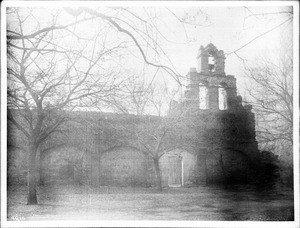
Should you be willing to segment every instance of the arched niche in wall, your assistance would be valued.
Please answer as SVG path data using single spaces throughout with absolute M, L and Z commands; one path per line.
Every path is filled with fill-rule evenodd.
M 208 95 L 208 91 L 209 83 L 205 80 L 201 80 L 199 84 L 199 108 L 203 110 L 209 109 Z
M 100 185 L 111 186 L 151 186 L 154 181 L 155 173 L 152 159 L 146 155 L 137 148 L 132 146 L 123 146 L 121 145 L 112 147 L 103 152 L 102 152 L 99 164 L 99 170 L 98 172 Z
M 226 83 L 222 82 L 219 85 L 218 94 L 219 110 L 227 110 L 228 108 L 227 93 L 227 89 L 228 87 Z

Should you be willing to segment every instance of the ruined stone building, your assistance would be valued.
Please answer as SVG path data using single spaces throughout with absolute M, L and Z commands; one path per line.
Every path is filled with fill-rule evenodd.
M 199 149 L 196 153 L 198 170 L 201 176 L 205 176 L 205 181 L 222 181 L 226 174 L 231 181 L 234 181 L 235 175 L 241 172 L 248 172 L 252 162 L 254 162 L 259 154 L 258 147 L 255 137 L 255 117 L 251 110 L 251 105 L 242 106 L 242 97 L 237 95 L 236 78 L 231 75 L 226 75 L 225 70 L 225 56 L 223 51 L 218 49 L 211 43 L 205 47 L 201 46 L 197 56 L 197 68 L 191 68 L 188 74 L 189 84 L 183 98 L 181 103 L 173 101 L 171 104 L 170 114 L 179 110 L 182 110 L 197 122 L 204 119 L 198 128 L 205 128 L 207 132 L 201 135 L 204 138 L 199 145 Z
M 213 44 L 209 44 L 205 47 L 201 46 L 197 57 L 198 67 L 190 69 L 188 74 L 189 84 L 181 103 L 173 100 L 168 118 L 180 112 L 189 123 L 185 129 L 181 131 L 180 140 L 171 136 L 165 139 L 165 152 L 161 156 L 159 161 L 164 186 L 175 187 L 187 185 L 225 182 L 246 182 L 250 175 L 259 153 L 257 143 L 255 139 L 255 118 L 250 106 L 243 106 L 241 97 L 237 95 L 236 80 L 234 76 L 225 74 L 225 59 L 224 52 L 217 49 Z M 60 145 L 50 152 L 42 156 L 41 164 L 44 181 L 82 182 L 98 186 L 105 185 L 118 185 L 151 186 L 155 185 L 155 171 L 152 159 L 144 152 L 135 133 L 136 126 L 143 126 L 160 123 L 162 117 L 123 115 L 117 114 L 80 112 L 69 114 L 75 116 L 77 123 L 68 125 L 69 132 L 67 136 L 54 136 L 45 146 Z M 15 165 L 8 169 L 12 177 L 17 176 L 26 178 L 26 168 L 20 160 L 22 155 L 15 153 Z M 188 129 L 194 129 L 193 134 Z M 180 146 L 188 143 L 188 146 Z
M 184 102 L 180 105 L 186 108 L 188 107 L 195 110 L 212 110 L 216 111 L 223 110 L 230 110 L 235 109 L 241 106 L 242 99 L 239 95 L 237 97 L 236 80 L 234 76 L 225 74 L 225 56 L 223 51 L 216 48 L 213 44 L 210 44 L 205 47 L 201 46 L 197 56 L 198 68 L 191 68 L 188 74 L 190 83 L 184 95 Z M 176 106 L 176 103 L 172 104 Z

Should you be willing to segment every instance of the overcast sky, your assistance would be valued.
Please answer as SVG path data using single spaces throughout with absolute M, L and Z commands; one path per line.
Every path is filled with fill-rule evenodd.
M 287 11 L 288 7 L 247 7 L 247 9 L 244 7 L 214 7 L 212 8 L 204 8 L 203 11 L 207 13 L 210 23 L 208 26 L 187 26 L 187 33 L 189 38 L 188 43 L 180 45 L 166 45 L 169 55 L 181 74 L 185 74 L 192 67 L 196 67 L 196 56 L 200 45 L 206 45 L 211 42 L 220 50 L 224 50 L 225 54 L 231 53 L 258 36 L 287 20 L 287 15 L 283 14 L 273 15 L 266 15 L 269 13 Z M 292 38 L 292 23 L 285 23 L 280 27 L 262 36 L 237 52 L 240 57 L 247 60 L 249 64 L 255 62 L 256 58 L 266 54 L 273 55 L 278 52 L 282 41 L 286 39 L 288 40 Z M 241 87 L 244 82 L 242 81 L 243 71 L 243 62 L 234 53 L 227 56 L 225 68 L 226 74 L 235 75 Z M 264 16 L 250 16 L 251 12 L 254 14 L 267 14 Z M 186 40 L 185 34 L 180 34 L 182 40 Z M 179 36 L 179 34 L 174 34 L 174 36 Z
M 145 12 L 158 16 L 157 25 L 158 30 L 162 32 L 165 38 L 158 37 L 157 41 L 178 72 L 182 75 L 186 75 L 191 67 L 197 67 L 196 56 L 200 45 L 206 45 L 211 42 L 220 50 L 224 50 L 226 57 L 225 70 L 226 74 L 235 75 L 237 79 L 239 95 L 246 96 L 243 90 L 245 82 L 243 70 L 244 70 L 243 59 L 247 60 L 246 64 L 254 64 L 257 58 L 263 55 L 270 55 L 273 59 L 280 49 L 282 41 L 287 40 L 291 43 L 292 33 L 292 23 L 286 21 L 290 15 L 277 12 L 285 12 L 291 9 L 287 6 L 276 6 L 269 4 L 272 6 L 234 6 L 228 3 L 228 6 L 216 7 L 217 5 L 200 7 L 199 3 L 184 8 L 181 2 L 175 7 L 171 4 L 166 4 L 167 7 L 143 8 L 138 8 L 144 4 L 140 2 L 136 6 L 130 9 L 142 17 Z M 137 48 L 133 47 L 131 51 L 136 57 L 124 58 L 120 60 L 125 67 L 137 72 L 139 72 L 144 69 L 146 78 L 151 78 L 155 71 L 146 67 Z M 170 88 L 176 85 L 175 81 L 163 72 L 159 72 L 155 80 L 158 82 L 166 82 Z M 76 31 L 84 34 L 90 34 L 97 28 L 97 22 L 89 25 L 83 24 L 78 26 Z M 34 15 L 38 21 L 47 23 L 48 18 L 43 10 Z M 65 14 L 63 17 L 60 17 L 58 23 L 66 24 L 73 19 L 70 15 Z M 258 38 L 234 54 L 232 52 L 238 49 L 260 35 L 263 35 Z M 188 22 L 191 22 L 195 24 L 183 24 L 178 20 L 186 17 Z M 170 64 L 165 58 L 158 60 L 165 64 Z M 8 25 L 13 24 L 13 19 L 8 18 Z M 267 32 L 280 24 L 283 25 L 270 32 Z M 149 50 L 148 57 L 154 59 Z M 34 26 L 30 26 L 26 29 L 33 30 Z M 56 3 L 54 7 L 60 7 Z M 126 6 L 126 2 L 121 6 Z M 105 7 L 102 12 L 106 12 Z

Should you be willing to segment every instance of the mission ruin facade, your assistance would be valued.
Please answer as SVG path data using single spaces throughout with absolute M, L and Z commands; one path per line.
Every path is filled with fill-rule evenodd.
M 254 170 L 259 154 L 258 146 L 255 137 L 255 118 L 249 105 L 243 106 L 241 97 L 237 96 L 236 81 L 234 76 L 225 74 L 225 59 L 224 52 L 217 49 L 213 44 L 209 44 L 205 47 L 201 46 L 197 57 L 198 69 L 191 67 L 188 77 L 190 82 L 181 103 L 172 100 L 168 117 L 138 116 L 121 114 L 86 112 L 73 112 L 68 114 L 75 120 L 64 127 L 69 130 L 67 134 L 52 136 L 40 151 L 47 151 L 46 153 L 40 153 L 40 177 L 45 182 L 76 182 L 89 184 L 97 186 L 110 185 L 125 186 L 129 185 L 149 187 L 155 185 L 155 179 L 157 173 L 152 160 L 143 150 L 135 133 L 137 127 L 142 128 L 150 125 L 161 124 L 162 119 L 171 118 L 179 113 L 189 122 L 180 133 L 180 137 L 169 135 L 164 143 L 165 152 L 159 156 L 159 163 L 163 186 L 175 187 L 225 182 L 247 182 Z M 8 168 L 11 183 L 17 178 L 26 183 L 26 164 L 21 162 L 27 154 L 14 149 L 9 149 L 11 164 Z M 12 137 L 12 144 L 16 144 L 16 140 Z

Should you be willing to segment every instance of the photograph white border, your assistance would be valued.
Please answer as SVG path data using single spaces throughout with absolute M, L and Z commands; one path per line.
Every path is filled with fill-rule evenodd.
M 1 227 L 146 227 L 237 227 L 295 227 L 299 227 L 299 3 L 296 1 L 215 1 L 211 2 L 205 1 L 105 1 L 101 2 L 89 1 L 4 1 L 1 5 L 1 97 Z M 7 67 L 6 60 L 7 59 L 6 52 L 7 48 L 6 43 L 6 7 L 62 7 L 71 5 L 74 6 L 119 6 L 119 5 L 131 7 L 151 6 L 164 7 L 162 6 L 183 7 L 208 6 L 213 7 L 236 6 L 293 6 L 294 11 L 293 30 L 294 52 L 294 145 L 294 195 L 295 221 L 291 222 L 277 222 L 227 221 L 126 221 L 105 221 L 101 220 L 97 221 L 69 221 L 65 220 L 53 221 L 7 221 L 7 162 L 7 104 L 7 76 L 6 71 Z

